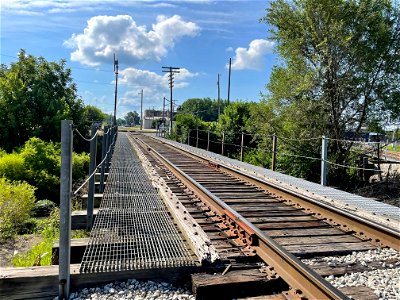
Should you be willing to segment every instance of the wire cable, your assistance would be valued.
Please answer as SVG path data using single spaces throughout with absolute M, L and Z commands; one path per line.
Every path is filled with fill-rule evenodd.
M 97 129 L 96 133 L 92 136 L 94 137 L 88 138 L 84 137 L 79 131 L 77 128 L 74 128 L 74 131 L 76 131 L 80 137 L 84 140 L 88 142 L 92 141 L 98 134 L 99 132 Z

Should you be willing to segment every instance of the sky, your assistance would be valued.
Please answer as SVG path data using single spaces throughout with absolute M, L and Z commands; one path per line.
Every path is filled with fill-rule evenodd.
M 266 93 L 265 85 L 268 81 L 272 66 L 278 63 L 278 58 L 274 51 L 274 42 L 268 39 L 268 26 L 258 20 L 265 15 L 268 2 L 264 0 L 242 1 L 212 1 L 206 0 L 162 1 L 66 0 L 2 0 L 1 5 L 1 63 L 8 64 L 15 62 L 19 49 L 25 49 L 28 54 L 42 56 L 49 61 L 66 60 L 78 89 L 78 94 L 86 105 L 94 105 L 106 113 L 112 113 L 114 108 L 115 76 L 113 62 L 114 52 L 119 63 L 117 113 L 117 117 L 124 117 L 128 111 L 140 111 L 140 92 L 143 88 L 144 109 L 162 109 L 164 95 L 169 99 L 168 74 L 161 71 L 163 66 L 179 67 L 181 72 L 175 75 L 173 98 L 178 105 L 190 98 L 217 97 L 217 77 L 220 73 L 221 98 L 227 99 L 228 75 L 228 62 L 232 59 L 230 100 L 259 101 L 261 93 Z

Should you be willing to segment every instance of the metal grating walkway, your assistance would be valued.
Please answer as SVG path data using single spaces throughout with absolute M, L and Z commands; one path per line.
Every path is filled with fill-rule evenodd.
M 189 266 L 194 265 L 193 259 L 177 230 L 162 200 L 147 176 L 138 157 L 131 146 L 126 134 L 120 132 L 116 142 L 110 170 L 102 201 L 91 232 L 89 242 L 84 254 L 80 269 L 80 273 L 88 273 L 171 267 Z

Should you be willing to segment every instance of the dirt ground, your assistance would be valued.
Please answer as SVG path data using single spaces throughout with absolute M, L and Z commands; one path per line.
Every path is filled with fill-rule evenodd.
M 23 236 L 17 236 L 13 238 L 9 239 L 5 241 L 0 241 L 0 267 L 10 267 L 12 266 L 11 262 L 11 258 L 16 254 L 25 252 L 31 249 L 35 245 L 42 241 L 44 239 L 38 235 L 25 235 Z
M 370 185 L 357 189 L 352 192 L 358 195 L 369 198 L 373 198 L 379 201 L 395 206 L 400 207 L 400 164 L 381 164 L 381 170 L 383 171 L 382 176 L 382 181 L 380 181 L 378 175 L 373 175 L 370 179 Z

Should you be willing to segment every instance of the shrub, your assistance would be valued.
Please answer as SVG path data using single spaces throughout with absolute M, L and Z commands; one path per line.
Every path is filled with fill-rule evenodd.
M 52 211 L 56 206 L 56 204 L 52 201 L 46 199 L 44 200 L 40 200 L 35 203 L 34 207 L 32 212 L 35 217 L 40 217 L 49 216 Z
M 12 181 L 18 181 L 25 180 L 26 178 L 26 171 L 24 163 L 24 158 L 20 155 L 16 153 L 13 153 L 9 154 L 3 153 L 0 157 L 0 176 L 8 179 Z
M 35 137 L 28 140 L 22 148 L 20 154 L 24 160 L 25 167 L 27 174 L 26 180 L 38 188 L 37 197 L 40 198 L 54 198 L 58 196 L 58 191 L 60 167 L 60 153 L 61 153 L 59 144 L 51 142 L 47 142 Z
M 13 235 L 19 226 L 30 217 L 30 213 L 34 205 L 35 199 L 35 187 L 23 182 L 16 182 L 12 183 L 4 178 L 0 178 L 0 239 Z
M 74 180 L 83 178 L 88 174 L 90 159 L 90 155 L 87 153 L 82 152 L 84 153 L 79 154 L 73 153 L 73 164 L 72 168 L 73 178 Z

